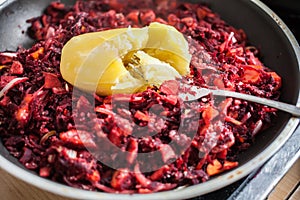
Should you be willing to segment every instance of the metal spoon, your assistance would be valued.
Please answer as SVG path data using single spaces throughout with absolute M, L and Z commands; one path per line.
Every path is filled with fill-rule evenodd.
M 284 111 L 289 113 L 296 117 L 300 117 L 300 108 L 293 105 L 264 98 L 258 97 L 251 95 L 235 92 L 225 90 L 213 89 L 201 88 L 197 86 L 184 85 L 184 88 L 191 92 L 185 93 L 181 93 L 180 92 L 179 97 L 185 101 L 191 101 L 196 100 L 202 97 L 206 96 L 210 94 L 218 96 L 231 97 L 245 100 L 265 105 Z

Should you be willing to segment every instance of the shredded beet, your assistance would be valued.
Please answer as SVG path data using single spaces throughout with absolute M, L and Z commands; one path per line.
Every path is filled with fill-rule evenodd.
M 43 177 L 78 188 L 108 192 L 127 193 L 146 193 L 168 190 L 184 185 L 196 184 L 207 181 L 210 177 L 238 166 L 238 154 L 249 147 L 253 142 L 254 136 L 270 125 L 276 113 L 275 109 L 246 101 L 230 98 L 218 99 L 209 95 L 193 102 L 184 102 L 178 98 L 179 86 L 178 81 L 167 81 L 160 88 L 150 87 L 146 91 L 131 95 L 123 94 L 105 97 L 94 95 L 72 95 L 75 90 L 72 85 L 63 80 L 59 70 L 61 51 L 65 43 L 74 36 L 85 33 L 124 27 L 142 27 L 154 21 L 171 25 L 187 36 L 192 57 L 190 68 L 191 75 L 180 80 L 204 87 L 210 87 L 230 90 L 278 100 L 281 78 L 262 64 L 258 57 L 258 49 L 249 45 L 244 31 L 236 29 L 229 25 L 204 5 L 187 3 L 175 3 L 175 1 L 108 1 L 77 1 L 72 8 L 58 2 L 52 2 L 41 16 L 27 20 L 31 25 L 28 32 L 37 42 L 29 49 L 20 48 L 15 52 L 0 52 L 0 87 L 1 91 L 0 108 L 0 128 L 1 140 L 11 154 L 20 160 L 23 165 Z M 106 148 L 108 140 L 124 152 L 130 152 L 124 156 L 102 152 L 97 159 L 93 154 L 99 147 Z M 128 167 L 112 168 L 104 163 L 110 160 L 123 163 Z M 141 160 L 140 154 L 157 152 L 155 159 Z M 141 169 L 147 165 L 158 168 L 145 172 Z M 75 124 L 74 117 L 80 122 Z

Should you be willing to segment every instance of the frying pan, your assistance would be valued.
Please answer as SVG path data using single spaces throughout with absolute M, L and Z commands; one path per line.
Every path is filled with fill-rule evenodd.
M 204 183 L 175 190 L 150 194 L 143 194 L 125 195 L 86 191 L 73 188 L 41 178 L 37 175 L 27 170 L 14 158 L 10 155 L 0 142 L 0 166 L 13 175 L 21 179 L 42 189 L 65 196 L 78 199 L 172 199 L 183 199 L 197 196 L 217 190 L 238 180 L 245 176 L 255 169 L 259 167 L 279 149 L 291 135 L 299 123 L 299 119 L 292 118 L 288 113 L 279 112 L 278 117 L 273 126 L 262 133 L 257 135 L 255 142 L 250 148 L 239 156 L 240 167 L 215 177 Z M 282 78 L 283 83 L 281 101 L 300 106 L 300 51 L 296 40 L 290 31 L 275 13 L 274 13 L 261 2 L 257 0 L 227 0 L 226 3 L 222 0 L 200 0 L 195 2 L 205 2 L 227 22 L 237 28 L 244 29 L 248 36 L 250 43 L 260 48 L 263 62 L 269 67 L 278 73 Z M 0 51 L 9 50 L 15 50 L 20 45 L 28 48 L 34 42 L 24 33 L 29 25 L 25 23 L 26 19 L 40 15 L 43 10 L 52 0 L 8 0 L 0 6 Z M 75 0 L 62 0 L 63 3 L 69 4 L 73 4 Z

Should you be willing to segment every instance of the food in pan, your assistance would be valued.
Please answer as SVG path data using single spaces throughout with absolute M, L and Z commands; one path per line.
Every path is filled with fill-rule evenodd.
M 28 32 L 37 42 L 29 49 L 20 48 L 15 52 L 0 52 L 1 73 L 0 86 L 0 131 L 1 139 L 7 150 L 27 168 L 34 171 L 43 177 L 77 188 L 115 193 L 147 193 L 168 190 L 182 186 L 196 184 L 209 180 L 209 178 L 238 166 L 238 155 L 253 143 L 256 134 L 271 125 L 276 113 L 276 109 L 242 100 L 230 98 L 216 98 L 210 95 L 193 102 L 186 102 L 178 98 L 178 93 L 187 92 L 180 89 L 180 82 L 206 87 L 225 89 L 277 100 L 280 94 L 281 77 L 261 63 L 258 50 L 249 44 L 245 32 L 232 27 L 204 5 L 169 1 L 130 1 L 123 5 L 121 1 L 77 1 L 74 6 L 69 7 L 59 2 L 52 2 L 41 16 L 28 20 L 31 25 Z M 133 43 L 151 35 L 137 32 L 145 30 L 149 31 L 153 26 L 159 26 L 161 31 L 172 29 L 170 37 L 175 36 L 182 43 L 172 44 L 171 49 L 149 48 L 143 44 L 131 51 L 117 55 L 115 63 L 109 64 L 99 80 L 89 82 L 85 88 L 83 81 L 91 80 L 76 71 L 74 67 L 67 68 L 65 63 L 76 62 L 81 70 L 85 70 L 85 63 L 94 62 L 90 58 L 82 59 L 79 53 L 97 51 L 97 47 L 101 46 L 101 42 L 92 48 L 93 43 L 81 46 L 69 48 L 76 39 L 93 38 L 90 34 L 101 35 L 104 41 L 117 38 L 111 33 L 120 33 L 135 30 L 131 37 L 136 38 Z M 145 69 L 154 63 L 163 66 L 166 79 L 157 79 L 159 70 L 155 69 L 154 75 L 150 76 Z M 139 87 L 124 87 L 124 83 L 133 83 L 127 80 L 137 81 Z M 109 56 L 98 55 L 97 65 Z M 161 39 L 159 33 L 151 37 L 154 41 Z M 120 78 L 122 74 L 128 74 L 125 79 Z M 154 77 L 153 81 L 147 81 Z

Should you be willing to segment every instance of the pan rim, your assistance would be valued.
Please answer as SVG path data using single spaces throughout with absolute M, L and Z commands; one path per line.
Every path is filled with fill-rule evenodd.
M 113 200 L 117 199 L 132 200 L 142 199 L 146 200 L 161 199 L 182 199 L 191 198 L 211 192 L 226 186 L 244 177 L 262 165 L 273 155 L 277 152 L 293 133 L 300 121 L 300 119 L 291 117 L 278 137 L 265 149 L 246 163 L 222 175 L 203 183 L 178 189 L 155 193 L 147 194 L 116 194 L 83 190 L 64 185 L 41 177 L 14 164 L 2 155 L 0 153 L 0 167 L 14 176 L 28 183 L 46 191 L 70 198 L 79 199 L 102 199 Z M 258 0 L 251 0 L 250 2 L 267 14 L 275 21 L 289 41 L 294 53 L 295 53 L 298 64 L 299 72 L 300 70 L 300 48 L 296 39 L 292 33 L 282 20 L 269 8 L 263 3 Z M 300 106 L 300 91 L 298 91 L 297 106 Z M 6 6 L 5 2 L 2 6 Z M 7 3 L 11 1 L 8 0 Z

